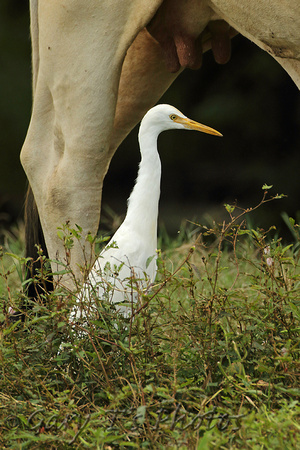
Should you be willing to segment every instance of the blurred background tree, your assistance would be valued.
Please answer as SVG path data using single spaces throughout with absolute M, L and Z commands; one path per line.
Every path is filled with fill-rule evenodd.
M 163 167 L 162 190 L 160 209 L 160 223 L 164 223 L 169 233 L 176 233 L 183 219 L 202 221 L 207 214 L 219 221 L 225 213 L 223 204 L 237 201 L 240 206 L 254 206 L 262 196 L 261 186 L 265 183 L 274 185 L 271 193 L 285 193 L 287 198 L 266 205 L 250 218 L 256 226 L 268 227 L 274 224 L 284 232 L 285 226 L 280 215 L 283 211 L 296 218 L 299 207 L 300 178 L 298 172 L 300 164 L 300 135 L 298 129 L 300 114 L 300 98 L 298 90 L 285 72 L 273 58 L 239 35 L 232 40 L 232 58 L 226 66 L 216 65 L 210 52 L 204 55 L 203 66 L 200 71 L 184 71 L 160 101 L 172 104 L 191 118 L 218 129 L 225 136 L 221 139 L 196 133 L 172 132 L 163 133 L 159 140 L 160 153 Z M 1 125 L 0 142 L 0 225 L 8 226 L 23 215 L 22 205 L 26 186 L 26 179 L 19 161 L 19 154 L 30 119 L 31 101 L 31 77 L 28 3 L 23 0 L 2 0 L 0 4 L 0 121 Z M 126 212 L 126 200 L 132 188 L 136 176 L 139 157 L 136 128 L 119 148 L 113 160 L 104 184 L 103 205 L 108 205 L 118 216 Z

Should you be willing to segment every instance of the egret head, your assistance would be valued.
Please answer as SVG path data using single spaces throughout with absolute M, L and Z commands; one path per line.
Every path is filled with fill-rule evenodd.
M 205 133 L 214 135 L 218 136 L 222 136 L 222 134 L 212 128 L 209 127 L 194 121 L 188 118 L 177 109 L 171 105 L 163 104 L 159 104 L 148 111 L 144 117 L 141 123 L 141 127 L 146 128 L 157 134 L 170 129 L 182 129 L 200 131 Z

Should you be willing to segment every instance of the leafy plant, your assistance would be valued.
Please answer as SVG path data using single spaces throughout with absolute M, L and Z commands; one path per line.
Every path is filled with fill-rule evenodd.
M 229 220 L 220 224 L 212 222 L 210 226 L 195 225 L 196 233 L 189 232 L 192 241 L 183 242 L 180 235 L 178 243 L 158 254 L 159 274 L 150 292 L 141 292 L 130 319 L 121 318 L 104 298 L 96 302 L 97 314 L 76 323 L 69 323 L 69 311 L 77 300 L 75 295 L 60 288 L 43 296 L 28 313 L 24 323 L 9 321 L 9 307 L 17 308 L 24 299 L 20 284 L 8 290 L 12 275 L 7 252 L 3 249 L 1 274 L 4 285 L 1 295 L 2 328 L 0 338 L 1 379 L 0 440 L 2 448 L 85 448 L 196 448 L 200 449 L 227 448 L 299 448 L 299 416 L 298 395 L 300 310 L 299 305 L 300 272 L 299 267 L 299 235 L 297 222 L 289 221 L 295 231 L 292 244 L 284 243 L 273 226 L 268 230 L 247 228 L 247 216 L 252 210 L 226 204 Z M 81 229 L 70 230 L 67 225 L 61 229 L 61 238 L 66 240 L 66 251 L 72 248 L 72 240 L 80 238 Z M 26 263 L 21 255 L 13 257 L 21 267 Z M 94 245 L 95 239 L 89 236 L 86 245 Z M 268 200 L 265 192 L 259 208 Z M 69 270 L 67 263 L 61 270 Z

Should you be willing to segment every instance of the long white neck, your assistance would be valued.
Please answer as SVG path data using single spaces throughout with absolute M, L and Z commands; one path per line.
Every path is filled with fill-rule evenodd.
M 159 133 L 155 132 L 152 128 L 142 123 L 139 132 L 139 140 L 141 155 L 141 160 L 139 166 L 138 174 L 134 188 L 128 200 L 128 208 L 124 223 L 130 222 L 130 227 L 138 233 L 146 234 L 153 239 L 157 240 L 157 230 L 158 208 L 160 193 L 161 169 L 161 164 L 157 148 L 157 139 Z

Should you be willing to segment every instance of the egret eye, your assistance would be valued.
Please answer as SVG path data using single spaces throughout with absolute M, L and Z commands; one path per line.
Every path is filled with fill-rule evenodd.
M 176 119 L 177 119 L 178 116 L 176 114 L 172 114 L 168 117 L 170 117 L 170 119 L 174 121 Z

